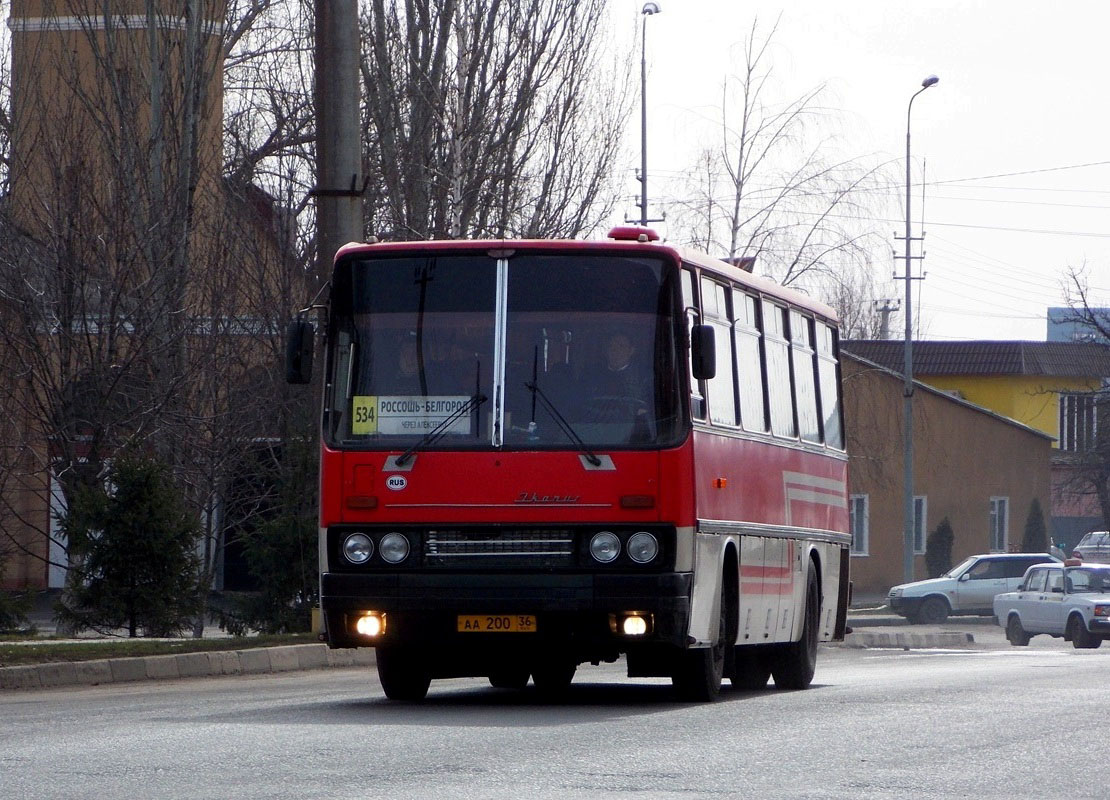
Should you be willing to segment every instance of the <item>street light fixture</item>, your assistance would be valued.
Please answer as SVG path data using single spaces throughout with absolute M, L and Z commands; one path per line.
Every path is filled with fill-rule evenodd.
M 907 107 L 905 224 L 905 305 L 904 384 L 904 432 L 903 436 L 904 476 L 904 530 L 903 577 L 906 583 L 914 581 L 914 532 L 913 467 L 913 380 L 912 360 L 913 342 L 912 317 L 912 276 L 911 185 L 910 121 L 913 101 L 918 95 L 939 82 L 937 75 L 931 75 L 924 79 L 919 90 L 912 95 Z
M 647 156 L 647 111 L 646 98 L 647 78 L 646 55 L 646 22 L 648 17 L 662 12 L 659 6 L 656 2 L 646 2 L 642 9 L 642 54 L 641 71 L 642 75 L 641 88 L 641 168 L 640 177 L 641 183 L 640 224 L 646 228 L 648 222 Z

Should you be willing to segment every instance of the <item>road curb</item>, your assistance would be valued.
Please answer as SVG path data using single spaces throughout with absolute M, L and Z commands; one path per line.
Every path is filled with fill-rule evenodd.
M 207 651 L 168 655 L 105 659 L 74 662 L 62 662 L 6 667 L 0 667 L 0 691 L 125 683 L 130 682 L 230 675 L 272 673 L 338 667 L 371 666 L 376 663 L 374 648 L 330 649 L 325 644 L 305 644 L 246 649 L 233 651 Z
M 965 648 L 975 645 L 974 635 L 966 632 L 932 632 L 926 633 L 912 632 L 856 631 L 845 636 L 843 646 L 853 648 L 931 649 L 936 648 Z

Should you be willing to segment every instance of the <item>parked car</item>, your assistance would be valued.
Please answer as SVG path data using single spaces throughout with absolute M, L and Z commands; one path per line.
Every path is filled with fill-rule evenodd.
M 1045 634 L 1070 641 L 1075 648 L 1098 648 L 1104 639 L 1110 638 L 1110 564 L 1085 564 L 1077 559 L 1070 559 L 1061 564 L 1044 564 L 1030 567 L 1017 591 L 1000 594 L 994 599 L 994 610 L 999 624 L 1005 628 L 1007 639 L 1015 646 L 1026 646 L 1034 635 Z
M 1023 553 L 1011 554 L 995 553 L 972 555 L 940 577 L 895 586 L 889 591 L 888 604 L 893 611 L 915 623 L 939 624 L 945 621 L 949 615 L 992 615 L 995 595 L 1017 589 L 1030 565 L 1060 561 L 1049 553 Z
M 1085 562 L 1110 563 L 1110 531 L 1092 531 L 1082 537 L 1074 549 L 1073 557 L 1078 558 Z

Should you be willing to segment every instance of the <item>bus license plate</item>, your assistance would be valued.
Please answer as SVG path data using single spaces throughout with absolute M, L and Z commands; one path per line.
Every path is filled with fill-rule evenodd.
M 457 632 L 535 632 L 537 628 L 535 615 L 459 615 L 457 619 Z

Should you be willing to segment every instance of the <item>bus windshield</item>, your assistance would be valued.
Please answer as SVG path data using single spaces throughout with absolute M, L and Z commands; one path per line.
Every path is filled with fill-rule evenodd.
M 660 446 L 677 443 L 684 431 L 677 343 L 680 322 L 675 270 L 660 259 L 596 253 L 519 253 L 505 260 L 474 252 L 380 257 L 339 264 L 333 283 L 326 432 L 331 440 L 346 446 L 392 448 L 440 448 L 581 449 Z

